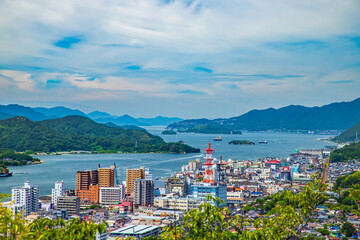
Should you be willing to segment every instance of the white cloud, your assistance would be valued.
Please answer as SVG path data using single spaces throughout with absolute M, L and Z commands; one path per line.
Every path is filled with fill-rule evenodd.
M 17 71 L 5 70 L 0 70 L 0 74 L 1 74 L 6 77 L 13 79 L 15 84 L 21 89 L 27 91 L 35 92 L 36 90 L 34 86 L 33 80 L 31 78 L 31 74 Z M 1 81 L 2 82 L 6 84 L 1 84 L 0 86 L 3 85 L 9 85 L 7 84 L 6 83 L 6 79 L 2 78 Z

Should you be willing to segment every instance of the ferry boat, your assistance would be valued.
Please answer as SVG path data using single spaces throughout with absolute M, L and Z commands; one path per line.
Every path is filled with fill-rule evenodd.
M 267 144 L 269 142 L 267 141 L 260 141 L 257 143 L 262 144 Z
M 12 173 L 9 173 L 9 169 L 7 168 L 3 168 L 5 169 L 0 169 L 0 177 L 7 177 L 12 176 Z
M 212 140 L 217 141 L 222 141 L 222 137 L 220 136 L 218 137 L 216 137 Z

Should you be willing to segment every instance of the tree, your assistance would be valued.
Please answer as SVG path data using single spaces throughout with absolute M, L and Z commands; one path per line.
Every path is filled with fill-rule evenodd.
M 62 219 L 53 220 L 45 218 L 28 223 L 25 219 L 22 219 L 22 213 L 14 215 L 11 210 L 3 206 L 1 202 L 2 199 L 9 197 L 9 195 L 0 194 L 0 240 L 5 239 L 24 239 L 29 240 L 42 239 L 46 240 L 55 239 L 73 240 L 82 239 L 95 239 L 97 232 L 101 233 L 106 230 L 107 223 L 105 222 L 98 224 L 88 221 L 81 221 L 75 218 L 69 221 L 65 221 Z
M 326 236 L 330 234 L 330 231 L 327 229 L 321 228 L 319 228 L 316 230 L 324 236 Z
M 345 222 L 344 224 L 343 222 L 342 228 L 341 226 L 340 232 L 344 234 L 347 237 L 351 237 L 352 235 L 357 233 L 356 229 L 351 223 L 347 222 Z

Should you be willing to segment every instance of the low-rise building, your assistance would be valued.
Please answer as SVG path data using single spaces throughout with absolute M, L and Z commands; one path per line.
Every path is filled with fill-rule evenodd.
M 129 225 L 131 226 L 124 227 L 111 232 L 109 233 L 110 237 L 117 237 L 122 238 L 133 237 L 136 239 L 141 239 L 147 237 L 153 236 L 156 237 L 160 233 L 160 229 L 158 226 L 140 225 Z
M 108 205 L 119 204 L 125 197 L 125 187 L 122 185 L 115 187 L 101 187 L 99 193 L 99 200 L 100 204 Z
M 65 209 L 69 215 L 73 214 L 77 214 L 78 215 L 80 211 L 80 197 L 58 197 L 57 202 L 57 209 L 60 210 Z

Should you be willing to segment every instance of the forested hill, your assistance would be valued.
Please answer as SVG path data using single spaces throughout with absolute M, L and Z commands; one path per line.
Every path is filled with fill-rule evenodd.
M 35 122 L 23 117 L 16 117 L 3 120 L 0 121 L 0 148 L 9 148 L 18 151 L 24 151 L 28 150 L 46 152 L 80 150 L 106 152 L 179 152 L 199 152 L 199 149 L 195 149 L 185 144 L 177 143 L 165 143 L 160 137 L 152 135 L 146 131 L 130 129 L 126 130 L 119 127 L 110 127 L 104 124 L 97 123 L 85 117 L 79 116 L 68 116 L 61 118 Z
M 338 136 L 337 136 L 330 140 L 341 143 L 349 142 L 353 142 L 360 139 L 360 122 L 358 122 L 358 123 L 344 131 Z M 358 139 L 355 138 L 357 137 Z
M 205 123 L 214 126 L 218 126 L 225 129 L 236 130 L 248 130 L 252 131 L 273 130 L 339 130 L 346 129 L 354 125 L 360 121 L 360 97 L 350 102 L 333 103 L 319 107 L 313 107 L 297 106 L 293 105 L 277 109 L 271 108 L 263 110 L 253 110 L 240 116 L 227 119 L 217 119 L 213 120 L 201 119 L 188 120 L 172 124 L 167 127 L 170 129 L 177 129 L 186 130 L 200 125 Z

